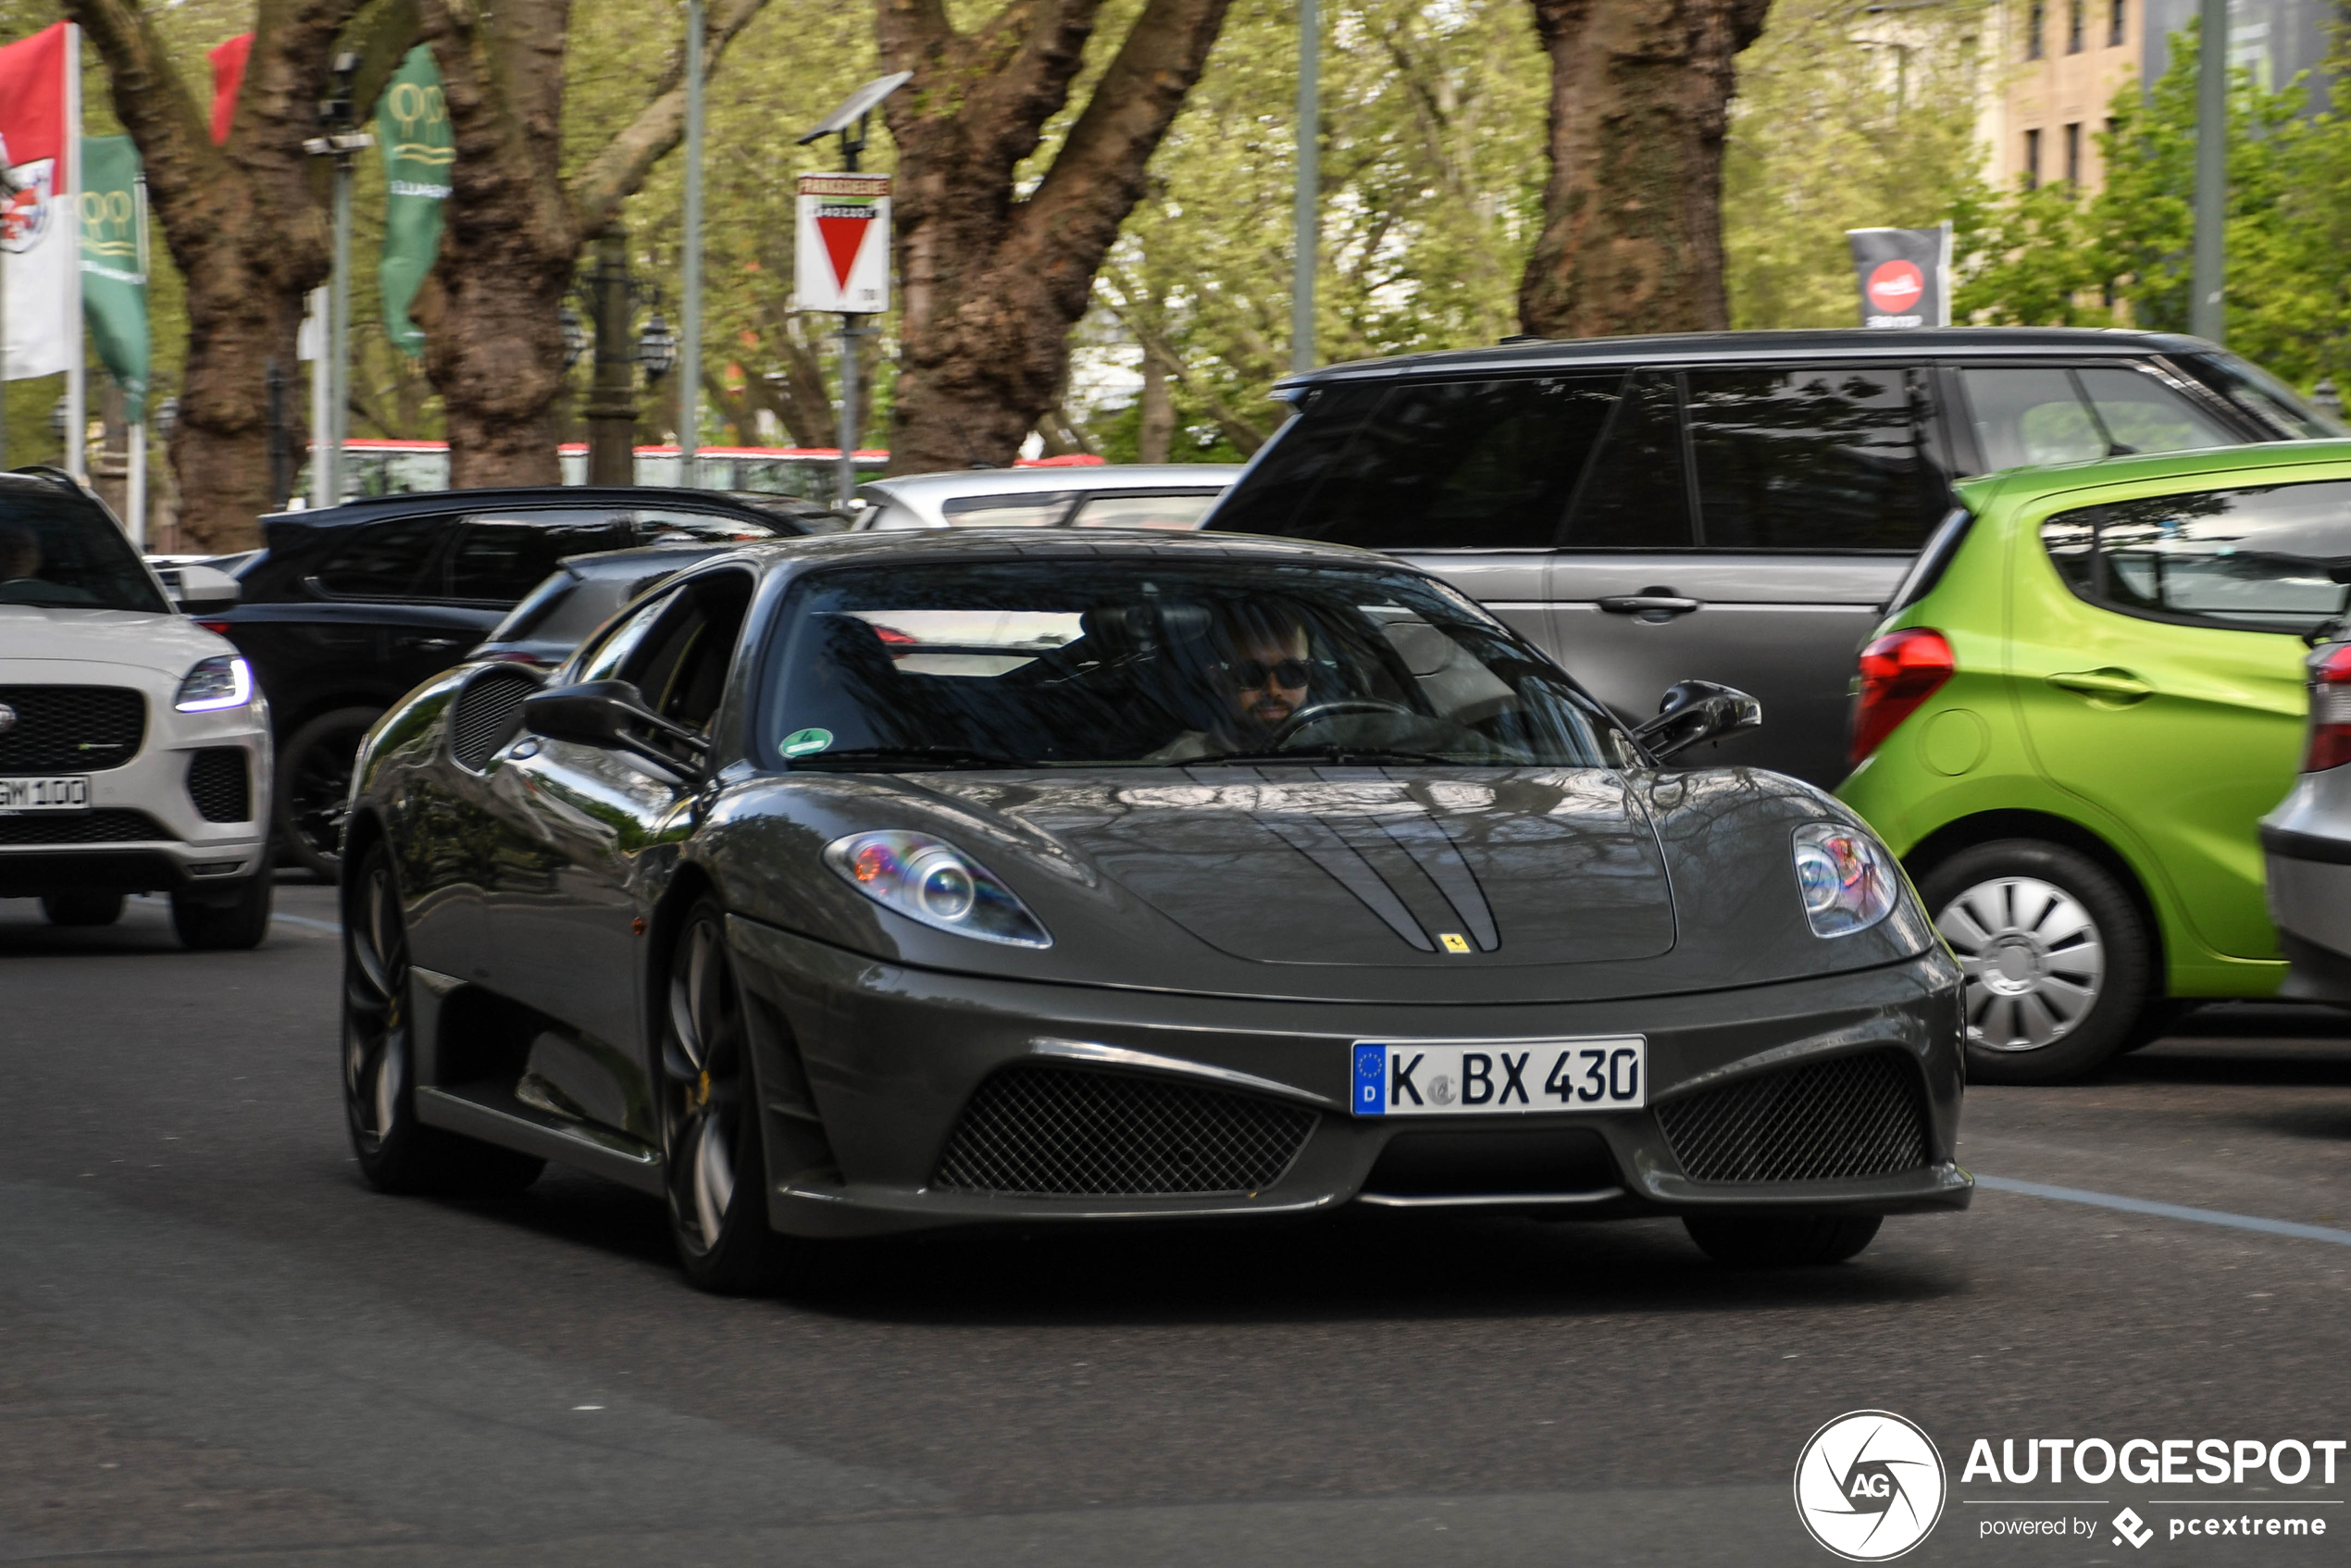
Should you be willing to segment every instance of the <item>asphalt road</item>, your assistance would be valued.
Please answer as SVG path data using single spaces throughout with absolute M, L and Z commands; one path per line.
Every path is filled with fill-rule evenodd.
M 2307 1227 L 2307 1236 L 1996 1189 L 1965 1214 L 1892 1221 L 1860 1261 L 1828 1271 L 1735 1274 L 1707 1263 L 1671 1223 L 1599 1226 L 1352 1214 L 1308 1226 L 1086 1239 L 909 1240 L 843 1250 L 782 1298 L 712 1300 L 681 1283 L 651 1201 L 557 1172 L 517 1201 L 486 1205 L 379 1198 L 361 1186 L 343 1140 L 333 1050 L 337 954 L 330 890 L 282 887 L 276 936 L 255 954 L 183 954 L 152 902 L 98 933 L 50 930 L 31 903 L 0 902 L 0 1562 L 591 1564 L 1833 1563 L 1800 1530 L 1789 1481 L 1807 1437 L 1847 1411 L 1897 1411 L 1934 1437 L 1951 1477 L 1942 1523 L 1907 1562 L 2340 1562 L 2351 1530 L 2351 1452 L 2332 1484 L 2109 1485 L 1960 1479 L 1974 1439 L 2351 1439 L 2351 1018 L 2285 1008 L 2212 1009 L 2088 1088 L 1972 1092 L 1961 1159 L 1982 1176 Z M 2328 1537 L 2171 1538 L 2174 1519 L 2325 1519 Z M 2071 1517 L 2088 1536 L 1986 1536 L 1994 1522 Z M 2133 1548 L 2104 1523 L 2127 1503 L 2157 1534 Z

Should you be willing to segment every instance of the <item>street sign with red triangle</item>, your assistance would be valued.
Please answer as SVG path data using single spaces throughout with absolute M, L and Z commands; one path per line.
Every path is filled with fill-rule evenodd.
M 888 309 L 889 257 L 889 177 L 855 174 L 802 175 L 798 181 L 798 228 L 795 305 L 798 309 L 852 314 L 875 314 Z

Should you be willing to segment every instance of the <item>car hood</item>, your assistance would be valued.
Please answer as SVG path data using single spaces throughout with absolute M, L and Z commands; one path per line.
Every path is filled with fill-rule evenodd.
M 1654 833 L 1617 775 L 1596 770 L 1519 774 L 1497 780 L 1401 778 L 1365 771 L 1214 768 L 1189 777 L 1069 787 L 1009 787 L 978 775 L 935 780 L 939 793 L 1021 823 L 1093 867 L 1212 947 L 1250 963 L 1378 965 L 1481 955 L 1502 964 L 1594 962 L 1653 957 L 1673 945 L 1673 897 Z
M 236 652 L 230 643 L 178 615 L 86 608 L 0 605 L 0 662 L 16 666 L 47 663 L 58 667 L 50 673 L 19 667 L 9 678 L 74 680 L 68 666 L 96 665 L 131 666 L 168 676 L 176 681 L 203 658 Z
M 1922 952 L 1934 938 L 1914 900 L 1882 926 L 1831 943 L 1809 930 L 1793 872 L 1789 834 L 1799 822 L 1857 822 L 1845 808 L 1801 782 L 1744 769 L 1623 774 L 1604 770 L 1199 768 L 894 775 L 804 773 L 745 780 L 722 791 L 690 849 L 738 913 L 888 962 L 1028 979 L 1215 994 L 1420 1003 L 1587 1000 L 1767 982 L 1896 961 Z M 877 828 L 928 832 L 957 845 L 1012 887 L 1053 936 L 1049 949 L 1014 948 L 936 930 L 880 907 L 823 865 L 826 844 Z

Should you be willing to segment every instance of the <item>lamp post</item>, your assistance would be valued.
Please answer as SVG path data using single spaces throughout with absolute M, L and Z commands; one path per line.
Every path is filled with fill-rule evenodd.
M 332 243 L 333 254 L 327 327 L 325 398 L 326 429 L 313 430 L 314 463 L 324 482 L 313 485 L 329 506 L 343 498 L 342 464 L 347 435 L 349 393 L 352 190 L 355 155 L 374 145 L 372 134 L 355 129 L 355 79 L 362 59 L 355 51 L 338 51 L 330 67 L 329 95 L 317 104 L 317 119 L 323 134 L 304 142 L 305 154 L 333 157 Z

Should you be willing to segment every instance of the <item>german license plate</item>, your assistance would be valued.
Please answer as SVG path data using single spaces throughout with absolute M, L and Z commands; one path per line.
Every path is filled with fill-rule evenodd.
M 0 777 L 0 813 L 87 810 L 90 806 L 90 779 L 82 776 L 52 777 Z
M 1357 1116 L 1496 1114 L 1637 1109 L 1646 1106 L 1646 1037 L 1623 1035 L 1538 1039 L 1356 1041 L 1352 1048 L 1351 1109 Z

